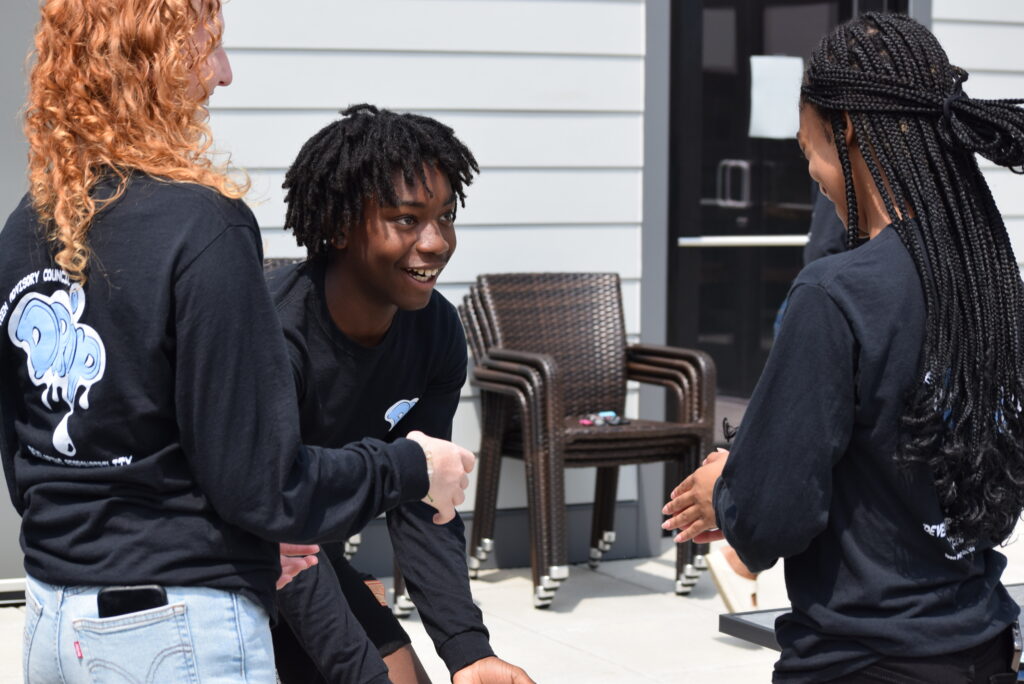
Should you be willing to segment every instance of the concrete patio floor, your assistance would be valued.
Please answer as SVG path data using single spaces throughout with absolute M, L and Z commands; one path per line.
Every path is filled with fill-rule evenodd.
M 501 657 L 525 668 L 538 683 L 571 684 L 635 684 L 657 682 L 686 682 L 690 684 L 734 684 L 769 681 L 776 653 L 718 633 L 718 615 L 726 610 L 710 577 L 705 574 L 689 598 L 672 594 L 674 550 L 666 538 L 663 552 L 659 557 L 605 562 L 594 572 L 584 565 L 574 566 L 549 610 L 535 610 L 531 603 L 531 583 L 528 569 L 484 570 L 471 587 L 491 634 L 493 647 Z M 0 608 L 0 684 L 21 683 L 21 630 L 24 613 L 22 608 Z M 416 613 L 404 622 L 431 678 L 437 684 L 449 681 L 446 669 L 438 659 Z M 1018 539 L 1024 528 L 1019 527 L 1015 540 L 1002 550 L 1010 559 L 1004 582 L 1024 582 L 1024 542 Z M 762 576 L 759 586 L 765 608 L 785 603 L 780 566 Z

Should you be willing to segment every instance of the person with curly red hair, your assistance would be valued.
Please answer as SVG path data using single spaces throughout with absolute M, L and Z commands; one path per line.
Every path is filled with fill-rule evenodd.
M 253 215 L 240 200 L 247 186 L 210 161 L 205 102 L 216 88 L 231 84 L 231 68 L 220 42 L 223 26 L 219 0 L 44 0 L 37 32 L 26 117 L 30 189 L 0 233 L 0 454 L 12 502 L 22 517 L 21 538 L 26 570 L 25 681 L 262 682 L 276 681 L 269 626 L 276 612 L 274 590 L 312 561 L 280 557 L 279 541 L 302 542 L 284 551 L 311 555 L 320 541 L 341 541 L 381 512 L 421 499 L 437 509 L 434 521 L 443 525 L 463 498 L 474 456 L 456 445 L 415 432 L 389 444 L 369 439 L 337 449 L 301 446 L 295 392 L 281 328 L 263 280 L 260 234 Z

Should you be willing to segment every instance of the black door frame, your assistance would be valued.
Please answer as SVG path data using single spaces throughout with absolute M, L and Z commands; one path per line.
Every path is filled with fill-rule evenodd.
M 686 347 L 697 347 L 699 304 L 699 279 L 700 257 L 697 250 L 677 248 L 678 237 L 700 235 L 701 210 L 702 110 L 703 105 L 702 88 L 702 23 L 703 1 L 670 2 L 669 103 L 668 158 L 668 211 L 666 301 L 667 317 L 665 331 L 668 344 Z M 931 8 L 928 0 L 838 0 L 839 21 L 871 10 L 910 11 L 920 20 L 930 23 Z M 813 4 L 821 0 L 789 0 L 788 5 Z

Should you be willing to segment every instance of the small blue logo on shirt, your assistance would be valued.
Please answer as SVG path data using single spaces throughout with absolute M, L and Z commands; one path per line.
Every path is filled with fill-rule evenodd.
M 389 425 L 389 431 L 395 427 L 399 421 L 401 421 L 415 405 L 419 401 L 419 397 L 411 399 L 403 399 L 398 401 L 388 408 L 384 417 Z

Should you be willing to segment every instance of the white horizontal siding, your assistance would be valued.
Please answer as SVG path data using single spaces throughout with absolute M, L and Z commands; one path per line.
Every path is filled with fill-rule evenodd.
M 641 223 L 642 170 L 635 169 L 484 169 L 468 190 L 466 207 L 458 210 L 459 226 L 475 225 L 494 226 L 634 224 Z M 284 177 L 284 171 L 259 171 L 251 173 L 253 188 L 250 194 L 254 213 L 263 229 L 283 227 L 285 212 L 284 193 L 281 187 Z
M 945 49 L 951 62 L 969 71 L 1020 72 L 1024 65 L 1024 58 L 1021 54 L 1020 47 L 1024 42 L 1024 24 L 981 24 L 943 21 L 934 23 L 933 31 Z M 973 76 L 965 88 L 973 96 Z
M 1024 4 L 1018 0 L 932 0 L 933 23 L 936 27 L 942 22 L 950 21 L 971 22 L 1024 23 Z
M 1024 217 L 1004 217 L 1005 224 L 1012 244 L 1014 254 L 1018 263 L 1024 263 Z
M 964 68 L 971 74 L 963 89 L 972 97 L 990 99 L 1009 98 L 1024 98 L 1024 60 L 1019 51 L 1019 46 L 1024 43 L 1024 3 L 1014 0 L 975 0 L 969 3 L 956 0 L 933 0 L 934 32 L 949 56 L 951 62 Z M 1024 178 L 982 159 L 980 163 L 997 205 L 1003 215 L 1018 263 L 1024 263 Z
M 457 250 L 440 278 L 441 283 L 470 283 L 481 273 L 524 271 L 536 272 L 567 271 L 618 272 L 622 278 L 638 279 L 640 275 L 641 229 L 638 225 L 524 226 L 509 227 L 489 226 L 459 226 L 457 230 Z M 280 229 L 272 230 L 263 230 L 265 254 L 279 256 L 304 256 L 304 250 L 297 247 L 291 234 Z
M 970 72 L 969 80 L 964 86 L 965 92 L 971 97 L 983 99 L 1018 98 L 1024 96 L 1024 70 L 1019 71 L 990 72 L 975 70 Z M 1021 63 L 1024 65 L 1024 58 Z
M 643 118 L 641 113 L 620 113 L 450 112 L 416 111 L 437 119 L 455 130 L 458 136 L 473 152 L 482 168 L 641 168 L 643 163 L 642 154 Z M 218 149 L 232 152 L 234 163 L 244 168 L 267 170 L 282 170 L 290 166 L 303 143 L 316 132 L 339 117 L 335 110 L 294 111 L 240 110 L 215 111 L 211 115 L 211 124 Z
M 643 0 L 424 0 L 248 0 L 226 4 L 227 40 L 231 46 L 264 49 L 287 49 L 295 46 L 295 36 L 301 35 L 303 48 L 329 50 L 365 50 L 532 53 L 642 56 L 644 51 L 643 13 L 637 9 Z M 582 16 L 586 18 L 587 30 L 580 30 Z
M 479 273 L 517 271 L 616 271 L 622 276 L 626 322 L 631 341 L 640 331 L 644 76 L 644 4 L 642 0 L 371 0 L 238 0 L 225 4 L 226 44 L 234 72 L 234 84 L 218 90 L 211 102 L 211 124 L 218 149 L 231 152 L 234 164 L 249 170 L 254 185 L 250 198 L 263 230 L 267 257 L 302 256 L 291 236 L 283 231 L 283 176 L 304 141 L 339 115 L 336 110 L 361 102 L 434 116 L 450 126 L 473 151 L 484 171 L 468 190 L 467 207 L 459 212 L 458 249 L 439 288 L 457 301 Z M 480 443 L 475 394 L 467 387 L 455 419 L 454 439 L 474 449 Z M 521 466 L 511 461 L 505 467 L 501 507 L 526 505 Z M 566 481 L 569 502 L 591 501 L 594 475 L 574 471 Z M 619 485 L 621 498 L 636 497 L 635 468 L 626 468 Z M 637 389 L 629 389 L 631 410 L 635 410 Z
M 488 54 L 345 52 L 230 50 L 235 84 L 216 92 L 216 108 L 277 109 L 285 105 L 290 109 L 339 109 L 350 104 L 368 102 L 396 109 L 535 111 L 643 111 L 643 58 Z
M 1024 177 L 1001 167 L 985 168 L 984 174 L 998 206 L 1005 219 L 1016 218 L 1024 218 Z

